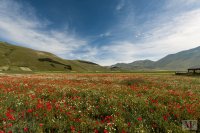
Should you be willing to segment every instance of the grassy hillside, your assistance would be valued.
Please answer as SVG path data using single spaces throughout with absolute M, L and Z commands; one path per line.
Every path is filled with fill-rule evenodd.
M 75 71 L 79 72 L 92 71 L 106 71 L 106 68 L 102 67 L 97 64 L 91 62 L 76 60 L 65 60 L 53 54 L 47 52 L 39 51 L 23 47 L 17 46 L 2 42 L 0 42 L 0 71 Z
M 159 68 L 170 70 L 185 70 L 190 67 L 193 66 L 200 65 L 200 47 L 198 47 L 196 48 L 184 51 L 178 52 L 179 53 L 169 55 L 161 59 L 155 63 L 155 65 L 158 69 Z
M 155 62 L 148 60 L 134 61 L 136 62 L 126 64 L 124 63 L 119 63 L 115 65 L 111 66 L 114 67 L 116 67 L 121 69 L 130 70 L 185 70 L 190 67 L 200 65 L 200 47 L 199 47 L 179 52 L 175 54 L 171 54 Z

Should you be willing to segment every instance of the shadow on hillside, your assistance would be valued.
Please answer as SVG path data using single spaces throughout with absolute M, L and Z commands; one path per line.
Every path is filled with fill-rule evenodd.
M 55 67 L 55 65 L 54 64 L 56 64 L 66 66 L 63 68 L 67 69 L 72 70 L 71 66 L 69 65 L 64 64 L 49 58 L 40 58 L 38 59 L 40 62 L 44 62 L 55 63 L 53 64 L 51 64 L 52 67 Z

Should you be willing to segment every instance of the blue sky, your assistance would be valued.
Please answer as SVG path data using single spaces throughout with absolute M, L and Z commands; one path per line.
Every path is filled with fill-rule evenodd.
M 38 50 L 51 52 L 65 59 L 80 59 L 92 61 L 104 65 L 110 65 L 121 62 L 125 62 L 125 63 L 146 59 L 157 60 L 169 54 L 199 46 L 200 42 L 200 0 L 58 0 L 0 0 L 0 40 L 9 42 L 18 45 L 24 46 Z

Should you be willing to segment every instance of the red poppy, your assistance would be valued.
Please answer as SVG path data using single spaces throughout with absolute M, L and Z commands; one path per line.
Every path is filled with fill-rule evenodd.
M 15 117 L 9 112 L 7 112 L 6 115 L 9 120 L 15 120 Z
M 104 133 L 110 133 L 105 129 L 104 129 Z
M 42 123 L 40 123 L 39 126 L 41 127 L 45 124 Z
M 37 109 L 43 108 L 43 104 L 39 102 L 37 105 Z
M 48 111 L 51 111 L 52 110 L 52 106 L 50 102 L 47 102 L 46 105 Z
M 24 132 L 28 132 L 28 128 L 26 126 L 24 129 Z
M 34 111 L 32 109 L 28 109 L 27 111 L 28 113 L 32 113 Z
M 123 128 L 122 133 L 126 133 L 126 132 Z
M 165 115 L 164 114 L 163 118 L 166 122 L 168 119 L 169 118 Z
M 98 133 L 98 130 L 96 129 L 95 128 L 94 133 Z
M 138 121 L 142 121 L 142 117 L 138 117 L 138 119 L 137 117 Z
M 70 127 L 72 132 L 74 132 L 75 131 L 75 127 L 73 126 Z

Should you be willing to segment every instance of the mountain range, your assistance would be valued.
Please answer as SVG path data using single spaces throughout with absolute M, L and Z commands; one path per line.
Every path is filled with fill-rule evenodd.
M 116 69 L 123 70 L 186 70 L 190 67 L 195 66 L 200 66 L 200 46 L 195 48 L 183 51 L 173 54 L 168 55 L 161 59 L 157 61 L 145 60 L 133 61 L 135 62 L 129 63 L 118 63 L 114 65 L 111 66 L 111 70 L 112 69 L 118 70 Z
M 118 63 L 114 65 L 106 67 L 101 66 L 95 63 L 89 61 L 79 60 L 69 60 L 63 59 L 51 53 L 47 52 L 34 50 L 32 49 L 14 45 L 4 42 L 0 42 L 0 71 L 55 71 L 78 72 L 96 72 L 121 71 L 126 71 L 149 70 L 181 70 L 181 71 L 193 66 L 200 66 L 200 46 L 192 49 L 183 51 L 173 54 L 168 55 L 161 59 L 157 61 L 145 60 L 141 60 L 135 61 L 131 63 Z

